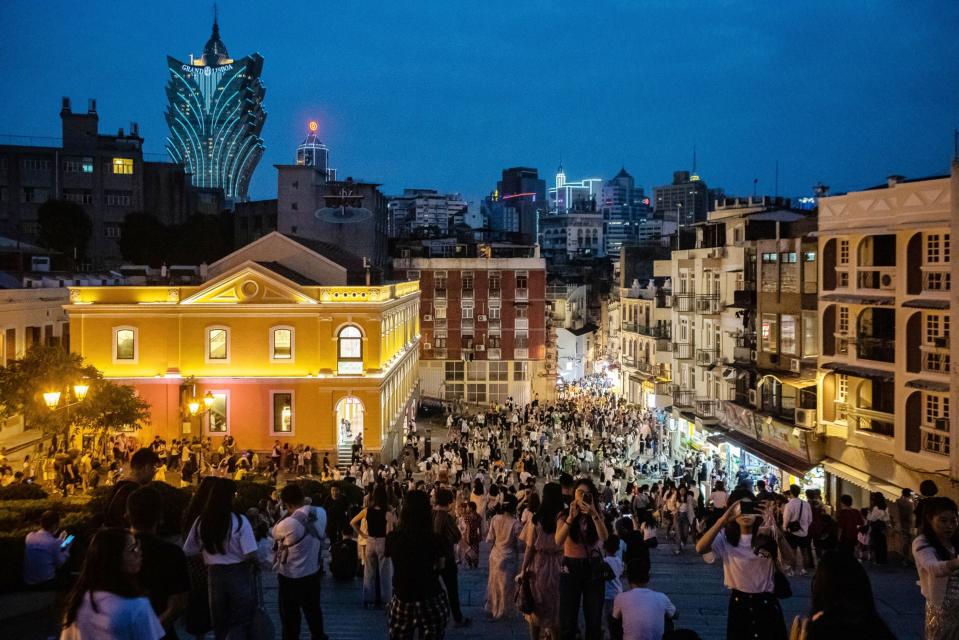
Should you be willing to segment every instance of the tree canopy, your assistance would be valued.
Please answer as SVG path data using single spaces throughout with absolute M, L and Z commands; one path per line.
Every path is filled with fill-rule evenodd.
M 92 220 L 80 204 L 63 200 L 49 200 L 40 206 L 38 212 L 39 242 L 47 248 L 55 250 L 69 256 L 77 261 L 82 261 L 86 254 L 88 243 L 92 234 Z

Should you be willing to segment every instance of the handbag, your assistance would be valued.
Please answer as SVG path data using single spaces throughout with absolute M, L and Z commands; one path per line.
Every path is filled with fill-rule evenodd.
M 788 522 L 786 527 L 787 531 L 793 533 L 797 532 L 801 530 L 801 526 L 800 521 L 802 516 L 804 503 L 800 500 L 800 510 L 799 515 L 796 520 L 792 520 Z
M 774 580 L 773 594 L 780 600 L 790 598 L 793 594 L 790 583 L 787 577 L 777 566 L 774 570 L 773 580 Z
M 515 599 L 515 604 L 519 612 L 525 615 L 530 615 L 534 613 L 535 609 L 535 603 L 532 591 L 531 582 L 525 574 L 521 576 L 520 588 L 516 590 Z

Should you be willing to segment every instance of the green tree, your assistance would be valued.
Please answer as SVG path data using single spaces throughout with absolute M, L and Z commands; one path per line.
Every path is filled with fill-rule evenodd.
M 174 240 L 169 243 L 170 249 L 168 264 L 182 264 L 197 265 L 203 262 L 210 263 L 226 255 L 232 248 L 232 238 L 227 233 L 223 223 L 218 216 L 201 214 L 197 214 L 190 217 L 181 224 L 174 227 L 172 236 Z
M 103 379 L 101 371 L 85 363 L 81 356 L 68 352 L 57 346 L 35 345 L 21 358 L 0 369 L 0 416 L 6 418 L 22 414 L 26 424 L 50 434 L 66 434 L 69 427 L 84 427 L 104 432 L 137 426 L 149 418 L 149 404 L 136 396 L 134 388 L 115 384 Z M 74 406 L 54 411 L 47 407 L 43 397 L 44 391 L 61 390 L 61 407 L 75 401 L 72 395 L 72 387 L 81 381 L 89 386 L 86 398 Z
M 119 246 L 122 255 L 125 260 L 133 264 L 145 264 L 155 268 L 160 267 L 164 262 L 168 262 L 168 255 L 171 236 L 170 229 L 151 213 L 143 212 L 135 212 L 127 215 L 121 226 L 121 235 Z
M 60 252 L 71 257 L 76 261 L 81 261 L 86 255 L 87 246 L 92 233 L 92 220 L 80 204 L 62 200 L 48 200 L 38 209 L 39 242 L 44 246 Z

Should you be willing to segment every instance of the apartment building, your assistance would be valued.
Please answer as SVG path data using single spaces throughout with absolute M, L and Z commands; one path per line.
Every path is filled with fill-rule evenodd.
M 554 388 L 548 372 L 547 350 L 549 333 L 546 293 L 546 264 L 536 245 L 438 243 L 425 242 L 418 244 L 411 243 L 398 248 L 400 257 L 392 259 L 395 276 L 419 280 L 421 288 L 421 347 L 419 372 L 423 394 L 433 398 L 460 399 L 476 404 L 505 403 L 509 397 L 521 404 L 536 398 L 547 399 Z
M 621 330 L 620 378 L 623 397 L 629 402 L 661 410 L 672 403 L 669 386 L 672 382 L 671 356 L 672 338 L 671 311 L 666 305 L 665 296 L 671 294 L 662 287 L 663 280 L 659 279 L 659 284 L 652 280 L 643 288 L 637 280 L 628 288 L 620 288 Z
M 818 310 L 822 337 L 819 359 L 818 417 L 827 440 L 825 468 L 831 496 L 849 493 L 863 501 L 868 491 L 879 491 L 893 498 L 905 487 L 916 488 L 923 479 L 935 480 L 943 493 L 955 495 L 956 466 L 954 403 L 951 327 L 954 312 L 950 236 L 956 215 L 957 165 L 954 161 L 951 175 L 910 181 L 894 175 L 881 187 L 821 199 L 819 218 L 820 289 Z

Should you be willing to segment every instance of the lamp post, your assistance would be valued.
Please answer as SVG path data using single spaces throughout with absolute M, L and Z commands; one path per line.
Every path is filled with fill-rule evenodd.
M 84 401 L 87 396 L 90 387 L 87 381 L 84 379 L 72 386 L 73 397 L 76 399 L 61 406 L 60 402 L 63 397 L 63 392 L 57 389 L 51 389 L 42 393 L 43 401 L 52 414 L 65 408 L 68 411 L 67 416 L 68 428 L 70 423 L 70 408 Z

